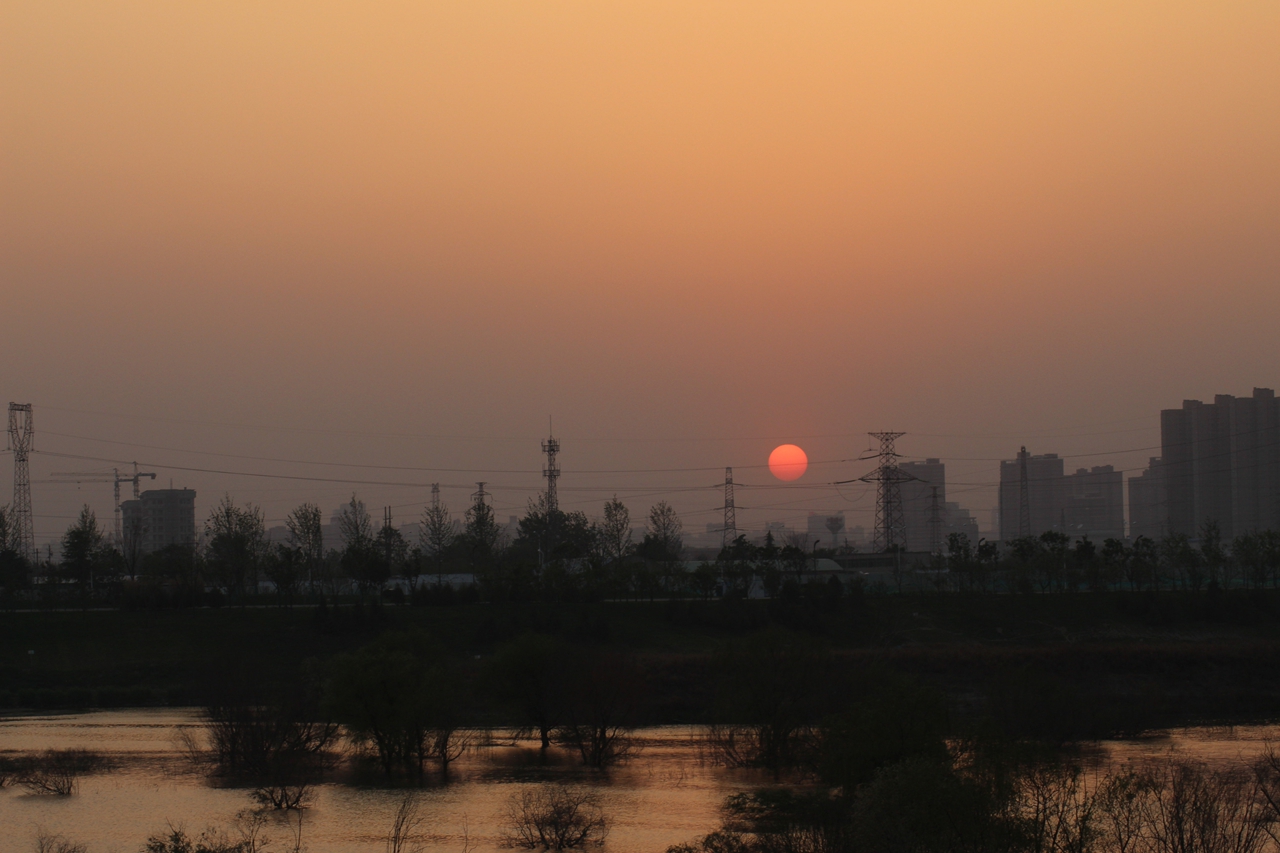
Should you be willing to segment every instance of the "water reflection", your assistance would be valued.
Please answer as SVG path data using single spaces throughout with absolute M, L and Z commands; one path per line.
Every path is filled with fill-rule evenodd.
M 79 747 L 104 753 L 117 765 L 113 773 L 83 778 L 76 797 L 33 796 L 11 788 L 0 791 L 0 852 L 33 850 L 36 833 L 42 828 L 88 844 L 90 851 L 137 851 L 150 834 L 164 831 L 172 823 L 194 834 L 210 825 L 228 825 L 250 802 L 248 790 L 213 786 L 187 758 L 183 734 L 199 733 L 195 711 L 165 709 L 34 716 L 0 720 L 0 753 L 10 754 Z M 573 781 L 594 786 L 611 824 L 605 849 L 613 853 L 652 852 L 708 832 L 719 821 L 719 806 L 728 794 L 768 780 L 755 774 L 707 766 L 699 760 L 696 730 L 686 727 L 645 729 L 639 733 L 642 749 L 631 762 L 604 775 L 582 768 L 575 755 L 554 752 L 544 757 L 532 742 L 498 741 L 478 747 L 451 768 L 449 785 L 429 784 L 420 794 L 427 850 L 485 853 L 500 850 L 508 802 L 514 792 L 550 781 Z M 350 772 L 317 788 L 312 807 L 304 812 L 304 843 L 311 852 L 381 850 L 404 791 L 382 786 L 379 776 Z M 272 834 L 282 844 L 290 833 L 282 822 Z
M 732 792 L 771 782 L 768 776 L 710 766 L 702 762 L 697 730 L 687 727 L 643 729 L 638 736 L 642 749 L 631 762 L 604 775 L 584 769 L 574 755 L 557 751 L 544 756 L 534 742 L 496 739 L 479 745 L 452 767 L 449 784 L 431 783 L 422 790 L 423 842 L 430 851 L 492 853 L 500 849 L 511 794 L 551 781 L 574 781 L 595 787 L 611 825 L 605 848 L 610 853 L 654 853 L 705 834 L 719 823 L 721 802 Z M 174 824 L 194 834 L 211 825 L 229 825 L 251 803 L 248 790 L 213 785 L 188 758 L 183 736 L 201 732 L 196 711 L 164 709 L 30 716 L 0 720 L 0 755 L 79 747 L 104 753 L 117 767 L 112 773 L 84 778 L 75 797 L 34 796 L 12 788 L 0 790 L 0 853 L 30 853 L 40 827 L 86 843 L 91 851 L 138 851 L 147 837 Z M 305 846 L 312 853 L 381 851 L 404 790 L 384 786 L 378 773 L 348 771 L 318 788 L 312 806 L 303 813 Z M 1280 727 L 1185 728 L 1150 737 L 1099 744 L 1088 752 L 1096 763 L 1143 763 L 1173 756 L 1219 763 L 1253 760 L 1268 741 L 1280 738 Z M 279 849 L 292 833 L 278 815 L 273 833 Z

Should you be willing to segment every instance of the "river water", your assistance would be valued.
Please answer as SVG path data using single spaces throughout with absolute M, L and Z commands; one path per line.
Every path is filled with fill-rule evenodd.
M 90 853 L 139 852 L 148 836 L 166 831 L 171 824 L 193 835 L 210 826 L 230 827 L 237 813 L 253 805 L 249 790 L 212 786 L 187 755 L 182 733 L 200 735 L 199 715 L 190 709 L 108 711 L 80 714 L 17 717 L 0 720 L 0 755 L 83 747 L 105 755 L 115 765 L 111 771 L 81 778 L 77 793 L 68 797 L 29 794 L 17 787 L 0 788 L 0 853 L 31 853 L 40 829 L 86 844 Z M 501 849 L 509 801 L 522 789 L 562 780 L 591 786 L 599 793 L 610 827 L 605 849 L 611 853 L 660 853 L 672 844 L 696 838 L 718 825 L 720 805 L 729 794 L 769 780 L 757 773 L 710 766 L 700 760 L 696 728 L 664 727 L 639 731 L 640 752 L 625 765 L 606 774 L 586 773 L 569 754 L 554 755 L 544 764 L 533 742 L 508 742 L 473 751 L 452 765 L 449 784 L 429 785 L 420 792 L 419 814 L 423 817 L 421 844 L 431 853 L 490 853 Z M 340 853 L 385 850 L 388 830 L 406 791 L 379 787 L 374 776 L 366 782 L 318 785 L 312 805 L 301 814 L 303 847 L 311 853 Z M 267 828 L 274 849 L 292 849 L 288 816 L 275 815 Z
M 110 711 L 0 719 L 0 756 L 54 749 L 85 748 L 104 754 L 114 765 L 111 771 L 82 778 L 77 793 L 68 797 L 30 794 L 10 786 L 0 790 L 0 853 L 30 853 L 41 830 L 84 843 L 90 853 L 136 853 L 149 836 L 180 826 L 193 836 L 209 826 L 230 827 L 239 813 L 253 806 L 247 789 L 214 786 L 188 757 L 182 735 L 200 735 L 199 715 L 192 709 Z M 729 794 L 770 782 L 765 775 L 709 765 L 701 759 L 696 728 L 664 727 L 639 731 L 640 751 L 629 763 L 604 775 L 584 772 L 569 755 L 554 756 L 544 764 L 532 742 L 509 741 L 473 751 L 456 763 L 449 784 L 429 785 L 419 793 L 422 849 L 431 853 L 493 853 L 502 850 L 509 803 L 521 790 L 562 780 L 590 786 L 597 791 L 610 824 L 606 853 L 661 853 L 671 844 L 692 840 L 718 826 L 721 803 Z M 353 853 L 385 850 L 387 833 L 406 791 L 380 787 L 374 778 L 361 782 L 350 779 L 318 786 L 310 807 L 302 812 L 301 842 L 309 853 Z M 1214 762 L 1250 760 L 1280 734 L 1276 727 L 1184 729 L 1141 739 L 1100 744 L 1096 757 L 1103 762 L 1142 762 L 1171 754 Z M 274 850 L 292 849 L 297 816 L 272 815 L 266 828 Z

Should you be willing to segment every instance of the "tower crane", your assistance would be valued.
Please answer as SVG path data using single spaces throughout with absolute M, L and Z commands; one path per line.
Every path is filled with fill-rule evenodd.
M 111 473 L 99 472 L 59 472 L 52 474 L 53 479 L 46 482 L 58 483 L 110 482 L 114 484 L 114 533 L 117 546 L 123 545 L 121 504 L 121 483 L 132 483 L 132 492 L 134 501 L 140 498 L 140 480 L 147 476 L 154 481 L 157 475 L 153 472 L 140 472 L 135 461 L 132 476 L 127 473 L 122 475 L 117 467 Z

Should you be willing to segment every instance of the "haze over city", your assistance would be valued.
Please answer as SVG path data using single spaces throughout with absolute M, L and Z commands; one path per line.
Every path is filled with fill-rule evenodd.
M 43 484 L 54 472 L 104 470 L 136 460 L 173 485 L 198 490 L 198 519 L 224 494 L 262 506 L 269 526 L 306 499 L 330 511 L 353 493 L 415 521 L 437 480 L 456 513 L 483 479 L 504 519 L 538 491 L 549 418 L 562 445 L 561 504 L 593 514 L 615 493 L 638 519 L 654 500 L 669 499 L 692 530 L 717 519 L 723 467 L 735 467 L 742 526 L 839 510 L 870 526 L 870 487 L 828 485 L 867 474 L 868 430 L 905 430 L 899 452 L 947 462 L 949 494 L 987 525 L 1000 463 L 1020 448 L 1134 472 L 1159 451 L 1159 410 L 1279 382 L 1273 324 L 1280 304 L 1280 55 L 1274 50 L 1280 15 L 1275 3 L 1194 4 L 689 3 L 473 4 L 5 4 L 0 29 L 0 265 L 7 319 L 0 336 L 6 399 L 34 405 L 37 452 L 31 456 L 36 541 L 53 542 L 87 502 L 105 523 L 113 510 L 110 485 Z M 790 485 L 768 476 L 768 453 L 782 442 L 803 446 L 812 464 Z

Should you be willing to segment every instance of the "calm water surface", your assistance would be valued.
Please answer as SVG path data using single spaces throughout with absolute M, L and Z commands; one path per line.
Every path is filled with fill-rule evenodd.
M 0 720 L 0 754 L 78 747 L 103 753 L 116 764 L 111 772 L 82 778 L 76 795 L 68 797 L 30 795 L 17 788 L 0 789 L 0 853 L 30 853 L 41 828 L 87 844 L 90 853 L 139 852 L 146 838 L 174 824 L 194 834 L 208 826 L 229 826 L 238 812 L 252 805 L 248 790 L 212 786 L 187 758 L 181 734 L 201 732 L 196 711 L 166 709 L 93 712 L 85 714 L 14 717 Z M 605 776 L 586 772 L 567 754 L 554 755 L 549 765 L 542 764 L 532 742 L 492 746 L 474 751 L 453 765 L 450 784 L 427 787 L 420 796 L 426 850 L 489 853 L 501 849 L 507 802 L 522 788 L 565 779 L 591 785 L 599 792 L 612 827 L 604 849 L 610 853 L 660 853 L 672 844 L 693 839 L 718 825 L 720 805 L 729 794 L 769 780 L 757 774 L 709 766 L 699 759 L 696 729 L 664 726 L 638 732 L 643 748 L 633 760 Z M 311 806 L 303 812 L 303 843 L 310 853 L 384 850 L 386 835 L 405 791 L 368 785 L 335 783 L 319 786 Z M 288 829 L 282 824 L 269 830 L 275 849 L 284 849 Z
M 82 779 L 78 793 L 70 797 L 36 796 L 11 788 L 0 789 L 0 853 L 34 851 L 34 839 L 41 828 L 87 844 L 90 853 L 138 852 L 148 836 L 178 825 L 193 835 L 208 826 L 229 826 L 237 814 L 252 805 L 248 790 L 212 786 L 186 756 L 182 734 L 200 734 L 196 711 L 167 709 L 116 711 L 0 719 L 0 754 L 78 747 L 102 752 L 115 762 L 114 771 Z M 477 750 L 457 762 L 450 784 L 430 786 L 421 792 L 425 850 L 488 853 L 501 850 L 506 808 L 512 795 L 527 787 L 565 779 L 592 785 L 600 794 L 612 827 L 604 849 L 609 853 L 661 853 L 671 844 L 691 840 L 715 828 L 726 795 L 771 781 L 758 774 L 710 766 L 701 760 L 695 728 L 667 727 L 641 730 L 642 751 L 628 764 L 603 776 L 585 772 L 564 753 L 543 765 L 532 743 L 502 744 Z M 303 812 L 303 843 L 310 853 L 380 851 L 404 791 L 357 783 L 319 785 L 311 807 Z M 1159 736 L 1101 744 L 1096 754 L 1100 761 L 1141 763 L 1173 755 L 1215 762 L 1250 760 L 1271 740 L 1280 739 L 1280 727 L 1186 728 Z M 288 829 L 281 823 L 270 828 L 274 849 L 285 849 Z

